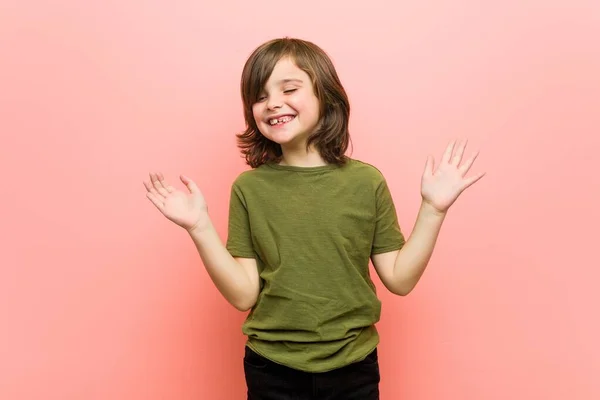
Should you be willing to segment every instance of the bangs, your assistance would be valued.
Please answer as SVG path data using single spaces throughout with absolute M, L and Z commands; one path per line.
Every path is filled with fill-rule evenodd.
M 288 42 L 277 42 L 272 43 L 268 46 L 259 47 L 249 58 L 243 70 L 241 86 L 242 98 L 245 105 L 250 105 L 255 103 L 258 99 L 265 85 L 272 73 L 278 61 L 285 57 L 289 57 L 295 62 L 297 54 L 297 50 L 293 44 Z

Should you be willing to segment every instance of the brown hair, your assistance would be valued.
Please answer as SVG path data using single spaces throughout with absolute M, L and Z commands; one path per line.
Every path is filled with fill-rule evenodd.
M 247 162 L 253 169 L 265 163 L 280 161 L 282 156 L 281 146 L 263 136 L 260 132 L 254 119 L 252 109 L 278 61 L 289 56 L 296 66 L 308 74 L 311 79 L 320 109 L 318 126 L 307 140 L 307 148 L 313 145 L 327 163 L 342 165 L 346 160 L 345 153 L 351 140 L 348 129 L 350 107 L 348 97 L 341 83 L 331 59 L 320 47 L 308 41 L 288 37 L 269 41 L 256 48 L 245 63 L 241 79 L 241 90 L 246 126 L 245 131 L 236 135 L 239 147 Z

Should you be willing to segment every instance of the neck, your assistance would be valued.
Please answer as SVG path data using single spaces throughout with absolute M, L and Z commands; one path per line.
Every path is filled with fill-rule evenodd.
M 308 167 L 314 167 L 327 165 L 327 163 L 321 156 L 317 150 L 313 148 L 308 149 L 308 151 L 305 147 L 302 149 L 291 150 L 282 148 L 283 157 L 279 164 L 287 166 Z

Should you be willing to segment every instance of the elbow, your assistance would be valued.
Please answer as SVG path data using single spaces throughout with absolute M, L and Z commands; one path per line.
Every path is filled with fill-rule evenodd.
M 402 296 L 402 297 L 406 296 L 411 293 L 414 288 L 414 286 L 399 286 L 401 287 L 396 287 L 390 290 L 392 293 L 398 296 Z
M 237 310 L 242 312 L 246 312 L 252 309 L 256 303 L 257 300 L 257 296 L 249 296 L 245 298 L 243 298 L 235 299 L 229 302 L 237 309 Z
M 405 283 L 396 282 L 392 282 L 389 280 L 383 280 L 384 287 L 391 293 L 398 296 L 406 296 L 413 290 L 414 286 L 409 285 Z
M 250 310 L 254 305 L 255 304 L 245 303 L 236 303 L 232 302 L 232 304 L 238 311 L 242 312 L 246 312 Z

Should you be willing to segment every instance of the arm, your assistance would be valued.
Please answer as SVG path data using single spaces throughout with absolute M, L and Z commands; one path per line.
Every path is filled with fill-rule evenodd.
M 400 250 L 372 255 L 372 262 L 383 284 L 393 293 L 400 295 L 406 295 L 412 291 L 420 279 L 428 264 L 434 249 L 443 222 L 450 207 L 462 192 L 483 177 L 483 172 L 469 178 L 464 177 L 476 159 L 478 152 L 461 165 L 462 158 L 466 144 L 465 140 L 459 144 L 455 151 L 456 142 L 452 142 L 448 145 L 436 170 L 433 169 L 433 159 L 428 157 L 422 178 L 421 187 L 422 202 L 412 234 Z
M 256 260 L 252 258 L 235 258 L 231 256 L 222 242 L 210 220 L 209 220 L 204 228 L 193 228 L 188 231 L 198 251 L 208 273 L 217 288 L 227 301 L 240 311 L 246 311 L 253 307 L 256 302 L 259 292 L 259 277 Z
M 256 260 L 252 258 L 235 258 L 229 253 L 219 237 L 208 214 L 208 208 L 203 195 L 195 183 L 188 178 L 182 175 L 181 180 L 189 190 L 187 194 L 166 183 L 162 174 L 150 173 L 150 182 L 144 182 L 147 192 L 147 197 L 165 217 L 185 229 L 190 235 L 198 251 L 208 273 L 216 287 L 230 304 L 240 311 L 248 311 L 256 302 L 259 291 L 259 277 Z
M 400 250 L 372 255 L 372 261 L 375 269 L 385 287 L 391 292 L 398 295 L 404 296 L 410 293 L 419 281 L 427 266 L 432 254 L 444 219 L 446 214 L 438 211 L 425 202 L 422 202 L 415 226 L 409 238 Z

